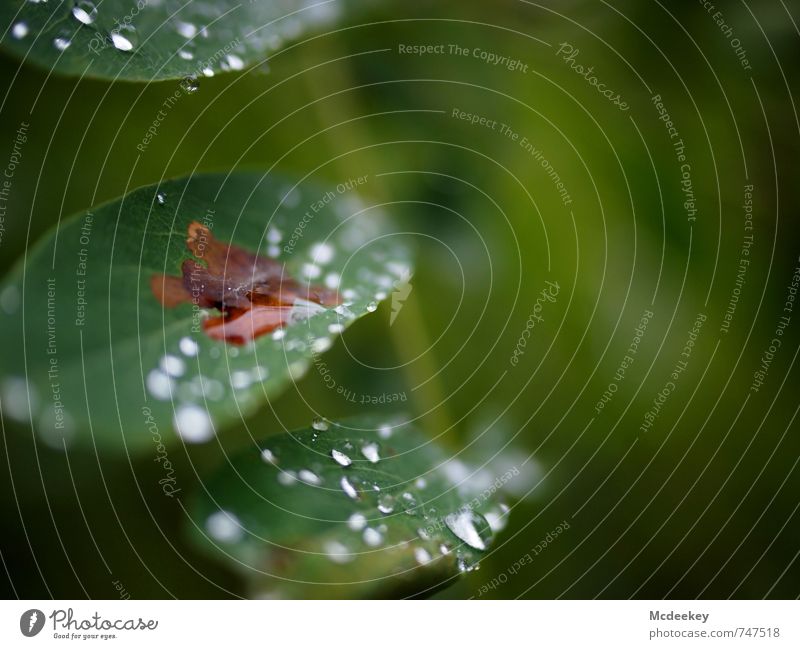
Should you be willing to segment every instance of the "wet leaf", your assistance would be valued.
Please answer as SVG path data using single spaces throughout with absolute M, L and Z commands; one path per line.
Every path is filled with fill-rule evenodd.
M 32 422 L 40 440 L 57 447 L 76 442 L 137 451 L 178 434 L 185 442 L 207 442 L 230 422 L 239 420 L 302 376 L 343 330 L 358 317 L 372 312 L 410 265 L 406 249 L 389 232 L 389 220 L 377 209 L 366 209 L 356 192 L 357 182 L 345 181 L 333 187 L 294 183 L 273 174 L 199 175 L 144 188 L 65 222 L 34 245 L 0 286 L 0 340 L 21 342 L 8 347 L 0 357 L 0 404 L 5 417 Z M 197 283 L 184 283 L 183 269 L 190 267 L 200 274 Z M 206 239 L 201 248 L 194 239 L 200 232 Z M 263 313 L 279 314 L 266 322 Z
M 1 45 L 6 50 L 27 61 L 61 74 L 104 78 L 146 81 L 173 78 L 210 76 L 224 71 L 239 70 L 265 60 L 270 53 L 314 29 L 331 25 L 341 14 L 357 5 L 346 0 L 323 2 L 304 0 L 235 1 L 231 0 L 194 0 L 190 2 L 172 2 L 167 0 L 72 0 L 58 2 L 16 1 L 0 3 L 0 22 L 10 27 Z
M 224 468 L 204 482 L 204 492 L 196 496 L 191 507 L 190 535 L 204 550 L 239 571 L 250 584 L 254 597 L 343 597 L 423 595 L 448 582 L 453 576 L 476 569 L 479 561 L 489 549 L 495 532 L 505 525 L 508 510 L 498 500 L 504 481 L 453 459 L 433 441 L 400 418 L 381 419 L 371 416 L 345 420 L 339 423 L 317 421 L 306 430 L 277 435 L 231 459 Z

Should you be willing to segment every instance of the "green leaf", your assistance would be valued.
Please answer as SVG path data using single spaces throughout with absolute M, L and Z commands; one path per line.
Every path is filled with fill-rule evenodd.
M 209 76 L 221 71 L 238 70 L 263 61 L 272 52 L 311 29 L 330 24 L 341 13 L 349 9 L 350 2 L 345 0 L 320 1 L 316 0 L 194 0 L 190 2 L 174 0 L 80 0 L 22 1 L 0 3 L 0 23 L 9 28 L 1 44 L 5 50 L 24 60 L 61 74 L 139 81 Z
M 265 444 L 234 457 L 204 484 L 204 490 L 190 505 L 190 536 L 200 547 L 245 575 L 254 596 L 277 597 L 406 596 L 421 595 L 447 583 L 454 575 L 475 569 L 492 542 L 493 533 L 506 523 L 508 509 L 496 501 L 504 481 L 467 467 L 401 418 L 379 419 L 372 416 L 345 420 L 339 424 L 317 419 L 309 429 L 269 437 Z
M 203 442 L 273 397 L 306 372 L 316 355 L 329 348 L 338 334 L 358 317 L 374 311 L 410 266 L 408 252 L 389 231 L 387 218 L 376 208 L 365 209 L 354 188 L 358 183 L 346 181 L 330 188 L 308 183 L 297 184 L 275 175 L 236 173 L 226 175 L 198 175 L 136 190 L 122 198 L 70 219 L 33 246 L 0 286 L 0 338 L 7 343 L 0 360 L 0 405 L 4 416 L 32 422 L 41 440 L 59 448 L 74 441 L 133 452 L 173 438 L 177 431 L 186 442 Z M 287 291 L 280 296 L 291 304 L 280 308 L 287 326 L 238 345 L 214 338 L 203 328 L 221 313 L 191 300 L 166 308 L 153 292 L 165 275 L 179 278 L 184 263 L 210 263 L 210 252 L 199 258 L 186 247 L 189 225 L 197 221 L 208 224 L 215 239 L 264 258 L 295 280 L 295 298 Z M 322 287 L 338 288 L 339 304 L 327 308 L 303 298 Z M 227 260 L 226 284 L 235 278 L 233 252 Z

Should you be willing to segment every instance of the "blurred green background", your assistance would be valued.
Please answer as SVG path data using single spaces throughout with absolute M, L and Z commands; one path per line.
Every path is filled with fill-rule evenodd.
M 272 56 L 267 66 L 202 80 L 198 91 L 178 102 L 143 155 L 135 149 L 176 81 L 143 85 L 64 79 L 2 57 L 0 155 L 11 151 L 19 124 L 30 123 L 21 163 L 15 173 L 0 251 L 0 269 L 5 272 L 35 239 L 62 218 L 146 184 L 201 171 L 269 168 L 330 179 L 369 174 L 364 197 L 389 205 L 397 225 L 417 245 L 417 265 L 407 306 L 389 327 L 389 304 L 351 328 L 325 357 L 338 382 L 359 393 L 407 392 L 407 408 L 456 452 L 471 443 L 479 457 L 512 447 L 529 482 L 514 504 L 510 523 L 479 570 L 439 593 L 438 597 L 798 597 L 800 543 L 796 356 L 800 313 L 795 313 L 759 393 L 751 391 L 752 378 L 775 331 L 800 252 L 796 236 L 800 132 L 796 111 L 799 9 L 779 1 L 718 4 L 746 51 L 753 70 L 745 70 L 719 27 L 698 2 L 503 2 L 380 3 Z M 246 596 L 246 581 L 185 544 L 182 509 L 160 492 L 157 462 L 72 452 L 68 456 L 35 444 L 30 431 L 4 419 L 0 487 L 3 517 L 1 586 L 4 597 L 117 598 L 116 579 L 133 598 Z M 282 429 L 305 426 L 315 410 L 334 417 L 386 407 L 352 404 L 332 393 L 314 370 L 294 388 L 222 438 L 228 452 Z M 697 209 L 696 221 L 688 221 L 675 151 L 651 98 L 659 93 L 686 146 Z M 728 333 L 720 330 L 737 278 L 744 228 L 744 186 L 754 185 L 751 262 Z M 639 429 L 678 361 L 698 312 L 707 317 L 682 376 L 649 431 Z M 221 460 L 219 448 L 178 448 L 170 453 L 185 489 Z M 577 59 L 631 106 L 621 112 L 556 54 L 563 41 L 580 50 Z M 595 408 L 627 353 L 642 313 L 654 313 L 637 353 L 611 401 L 598 413 Z M 545 308 L 516 367 L 509 360 L 546 281 L 559 282 L 559 296 Z M 573 199 L 566 207 L 545 169 L 518 143 L 524 136 L 544 153 Z M 566 519 L 571 526 L 520 570 L 507 570 Z M 454 108 L 507 124 L 520 139 L 452 116 Z M 493 65 L 471 54 L 476 48 L 525 63 L 527 72 Z M 445 44 L 447 54 L 402 55 L 400 45 Z M 505 583 L 487 593 L 482 586 L 502 573 Z M 450 43 L 469 49 L 467 57 L 448 53 Z

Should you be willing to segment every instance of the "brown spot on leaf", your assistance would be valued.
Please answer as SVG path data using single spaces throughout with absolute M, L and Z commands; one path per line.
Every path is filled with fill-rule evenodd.
M 153 275 L 150 282 L 153 295 L 166 307 L 174 307 L 183 303 L 190 303 L 200 308 L 217 309 L 221 314 L 204 320 L 203 329 L 211 338 L 241 345 L 287 324 L 293 306 L 298 299 L 328 306 L 338 305 L 338 297 L 335 291 L 311 285 L 303 285 L 287 275 L 283 264 L 272 259 L 261 257 L 235 245 L 227 245 L 213 237 L 209 229 L 195 220 L 188 225 L 187 248 L 197 259 L 187 259 L 181 265 L 181 276 Z

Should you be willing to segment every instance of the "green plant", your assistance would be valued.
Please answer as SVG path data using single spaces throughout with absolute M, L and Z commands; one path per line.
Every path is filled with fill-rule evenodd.
M 249 448 L 227 458 L 224 443 L 225 429 L 273 401 L 314 367 L 345 329 L 393 296 L 394 316 L 409 296 L 412 256 L 384 209 L 359 198 L 363 177 L 348 177 L 331 186 L 271 168 L 259 172 L 233 170 L 159 182 L 65 219 L 28 250 L 1 284 L 0 337 L 24 342 L 7 349 L 0 361 L 0 376 L 5 414 L 32 427 L 39 443 L 74 453 L 154 459 L 163 470 L 158 482 L 165 497 L 186 501 L 191 515 L 184 528 L 200 549 L 246 574 L 250 594 L 308 595 L 311 585 L 327 585 L 341 595 L 424 594 L 475 567 L 507 515 L 491 477 L 451 458 L 438 436 L 422 434 L 402 412 L 335 420 L 317 419 L 308 430 L 253 434 Z M 131 5 L 120 0 L 106 0 L 101 7 L 82 1 L 54 9 L 43 3 L 28 3 L 18 12 L 5 4 L 0 17 L 16 27 L 3 45 L 12 53 L 58 74 L 131 81 L 178 80 L 173 100 L 195 93 L 199 79 L 260 64 L 265 53 L 288 43 L 304 29 L 331 18 L 318 7 L 302 3 L 194 3 L 177 17 L 168 3 L 136 6 L 136 27 L 123 18 Z M 196 443 L 215 448 L 191 495 L 176 486 L 170 448 Z M 157 118 L 135 148 L 143 155 L 163 123 Z M 398 323 L 393 336 L 411 339 L 420 331 L 404 333 Z

